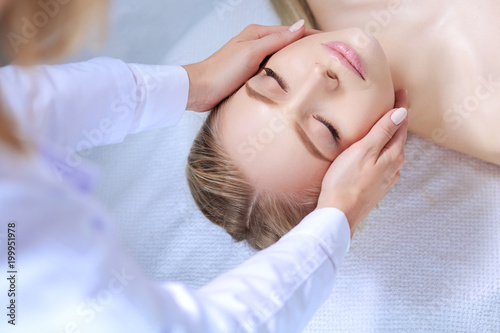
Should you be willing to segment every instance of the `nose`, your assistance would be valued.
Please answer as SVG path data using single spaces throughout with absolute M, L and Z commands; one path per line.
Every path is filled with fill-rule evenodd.
M 336 73 L 331 69 L 324 65 L 317 63 L 315 63 L 309 70 L 305 76 L 303 83 L 298 90 L 295 97 L 296 104 L 300 104 L 299 107 L 303 107 L 325 101 L 332 97 L 334 92 L 339 88 L 339 81 Z
M 338 88 L 339 82 L 337 74 L 330 68 L 324 65 L 319 63 L 315 63 L 310 73 L 305 82 L 309 86 L 310 90 L 320 93 L 331 93 Z
M 325 92 L 330 93 L 337 89 L 339 85 L 339 81 L 337 76 L 335 72 L 327 66 L 317 63 L 313 67 L 312 72 L 310 76 L 311 86 L 315 86 L 315 90 L 321 92 L 321 91 Z

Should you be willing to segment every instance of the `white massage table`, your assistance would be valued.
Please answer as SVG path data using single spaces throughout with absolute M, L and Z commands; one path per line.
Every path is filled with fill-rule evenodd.
M 410 134 L 406 148 L 406 162 L 399 182 L 361 224 L 355 235 L 344 263 L 338 273 L 336 285 L 328 300 L 315 315 L 304 332 L 500 332 L 500 167 L 443 148 Z M 182 281 L 195 288 L 237 265 L 252 255 L 253 251 L 243 243 L 235 244 L 223 230 L 207 221 L 195 206 L 188 189 L 184 174 L 186 159 L 191 143 L 203 119 L 199 114 L 187 112 L 177 127 L 130 136 L 121 144 L 94 149 L 89 158 L 101 168 L 100 182 L 96 194 L 115 216 L 126 248 L 154 279 Z M 110 38 L 102 50 L 87 50 L 77 55 L 76 60 L 102 55 L 120 58 L 128 62 L 172 64 L 183 64 L 203 60 L 250 23 L 278 24 L 279 20 L 267 0 L 182 0 L 116 0 L 112 5 Z

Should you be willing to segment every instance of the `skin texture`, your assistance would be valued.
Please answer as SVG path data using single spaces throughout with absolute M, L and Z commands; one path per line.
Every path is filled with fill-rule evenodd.
M 382 199 L 391 187 L 399 180 L 400 170 L 404 163 L 404 146 L 406 141 L 408 125 L 408 116 L 397 126 L 393 121 L 394 112 L 403 110 L 394 109 L 387 113 L 378 121 L 364 138 L 352 145 L 338 156 L 329 168 L 322 182 L 322 189 L 318 200 L 317 209 L 325 207 L 336 207 L 345 213 L 351 229 L 351 238 L 360 221 L 365 218 L 378 201 Z M 407 95 L 405 90 L 399 90 L 396 94 L 395 108 L 407 108 Z
M 307 0 L 321 30 L 330 31 L 354 27 L 373 33 L 380 42 L 389 62 L 395 89 L 404 88 L 408 90 L 411 113 L 409 121 L 409 131 L 445 147 L 500 165 L 500 133 L 497 128 L 500 123 L 500 63 L 497 58 L 500 51 L 500 20 L 500 2 L 488 0 L 445 0 L 441 1 L 425 0 L 420 1 L 406 0 L 369 0 L 339 1 Z
M 239 34 L 233 38 L 220 49 L 204 61 L 183 66 L 188 74 L 190 82 L 188 101 L 186 109 L 201 112 L 212 110 L 219 102 L 231 94 L 258 70 L 260 64 L 267 56 L 274 53 L 298 39 L 319 32 L 311 29 L 305 29 L 303 25 L 290 32 L 287 26 L 262 26 L 253 24 L 248 26 Z
M 347 148 L 364 137 L 376 122 L 394 106 L 395 98 L 393 83 L 386 58 L 377 40 L 358 29 L 349 29 L 335 32 L 316 34 L 302 39 L 284 48 L 272 56 L 265 66 L 282 76 L 287 86 L 285 92 L 274 78 L 267 76 L 264 70 L 251 79 L 223 106 L 222 127 L 222 143 L 243 172 L 257 188 L 275 191 L 288 191 L 299 192 L 310 186 L 319 185 L 333 160 Z M 338 40 L 352 47 L 360 55 L 364 68 L 364 79 L 343 66 L 338 60 L 327 52 L 322 44 Z M 297 123 L 324 158 L 317 157 L 304 145 L 296 131 Z M 340 135 L 340 142 L 335 142 L 328 128 L 318 120 L 318 116 L 331 123 Z M 249 96 L 247 86 L 263 96 L 258 100 Z M 263 102 L 263 97 L 274 102 Z
M 246 81 L 257 69 L 264 57 L 275 52 L 286 45 L 306 35 L 314 34 L 316 32 L 302 28 L 294 32 L 287 31 L 287 27 L 267 27 L 255 25 L 251 25 L 208 59 L 197 64 L 190 65 L 185 67 L 190 80 L 190 86 L 188 107 L 196 111 L 206 111 L 213 107 L 240 85 Z M 359 209 L 361 204 L 362 211 L 371 209 L 374 205 L 372 201 L 384 194 L 397 180 L 403 154 L 401 147 L 404 143 L 406 130 L 405 122 L 398 127 L 386 120 L 385 124 L 373 129 L 374 134 L 383 134 L 387 140 L 381 141 L 381 149 L 388 140 L 399 143 L 388 148 L 391 154 L 384 154 L 388 158 L 381 159 L 381 163 L 366 163 L 366 158 L 356 153 L 360 151 L 368 151 L 374 140 L 365 143 L 361 142 L 356 150 L 348 150 L 344 152 L 345 162 L 338 167 L 327 162 L 332 177 L 325 178 L 322 188 L 323 199 L 321 203 L 327 207 L 340 207 L 350 218 L 349 222 L 352 229 L 357 225 L 359 214 L 351 214 Z M 356 181 L 361 180 L 368 184 L 381 179 L 389 179 L 383 183 L 371 186 L 370 200 L 366 200 L 360 193 L 365 193 L 363 184 Z M 363 174 L 352 172 L 350 166 L 361 166 L 365 167 Z M 376 109 L 388 109 L 392 107 L 391 102 L 387 105 L 377 103 Z M 0 13 L 4 10 L 9 1 L 5 0 L 0 0 Z M 337 186 L 339 179 L 344 181 L 350 179 L 346 186 Z M 0 135 L 0 143 L 8 143 L 8 137 Z M 4 111 L 0 109 L 0 118 L 3 118 Z M 11 130 L 15 126 L 8 126 Z M 388 172 L 391 177 L 386 178 Z

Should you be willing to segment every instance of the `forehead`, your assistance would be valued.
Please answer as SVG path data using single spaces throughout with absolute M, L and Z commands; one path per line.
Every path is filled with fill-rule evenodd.
M 277 106 L 270 106 L 248 97 L 245 87 L 241 87 L 227 102 L 221 110 L 220 125 L 220 135 L 221 143 L 246 177 L 258 188 L 271 190 L 292 191 L 299 191 L 308 187 L 319 185 L 330 164 L 319 160 L 311 155 L 300 141 L 293 127 L 293 119 L 290 112 Z

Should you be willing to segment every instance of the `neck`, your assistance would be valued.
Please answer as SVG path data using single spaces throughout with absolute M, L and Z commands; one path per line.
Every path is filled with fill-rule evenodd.
M 417 100 L 433 101 L 437 102 L 438 95 L 435 94 L 443 87 L 438 83 L 443 82 L 439 76 L 442 72 L 439 68 L 440 61 L 436 57 L 437 52 L 431 52 L 437 47 L 430 42 L 422 43 L 422 36 L 408 36 L 408 31 L 404 32 L 405 36 L 392 30 L 385 32 L 381 32 L 377 37 L 386 55 L 392 76 L 395 91 L 402 89 L 406 89 L 408 93 L 410 108 L 413 101 Z M 415 47 L 418 45 L 427 45 L 425 50 Z

